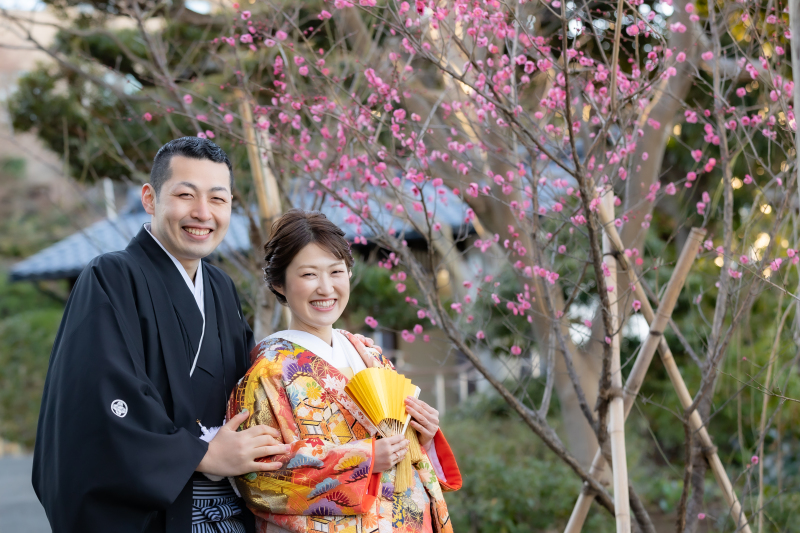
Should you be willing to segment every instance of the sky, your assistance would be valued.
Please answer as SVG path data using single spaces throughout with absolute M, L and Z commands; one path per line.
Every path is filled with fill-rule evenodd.
M 0 0 L 0 8 L 4 9 L 20 11 L 40 11 L 45 8 L 45 4 L 40 0 Z M 211 3 L 205 0 L 188 0 L 186 3 L 186 7 L 196 12 L 203 14 L 209 13 L 211 10 Z
M 45 4 L 39 0 L 0 0 L 0 8 L 11 10 L 26 11 L 39 11 L 44 9 Z

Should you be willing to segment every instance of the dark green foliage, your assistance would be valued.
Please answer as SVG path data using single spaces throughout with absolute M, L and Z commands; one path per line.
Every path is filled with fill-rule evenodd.
M 67 282 L 49 282 L 38 287 L 28 282 L 8 284 L 5 262 L 30 255 L 72 232 L 83 214 L 78 211 L 66 211 L 47 198 L 36 193 L 36 188 L 25 184 L 26 171 L 24 159 L 0 159 L 0 438 L 30 446 L 34 440 L 41 396 L 50 353 L 63 310 L 68 291 Z
M 44 383 L 51 349 L 63 312 L 63 303 L 41 293 L 28 283 L 8 284 L 6 276 L 3 272 L 0 276 L 0 351 L 0 438 L 29 447 L 33 445 Z
M 372 316 L 379 320 L 379 326 L 394 330 L 412 329 L 415 324 L 423 322 L 416 316 L 417 308 L 405 301 L 405 297 L 414 298 L 419 298 L 418 289 L 412 280 L 408 279 L 404 282 L 407 287 L 405 293 L 399 294 L 396 288 L 397 282 L 390 279 L 392 272 L 375 264 L 371 264 L 357 259 L 353 268 L 353 275 L 351 279 L 351 295 L 345 314 L 342 318 L 348 328 L 358 331 L 365 327 L 364 320 L 367 316 Z
M 142 159 L 131 145 L 131 140 L 147 139 L 146 133 L 138 121 L 128 120 L 129 111 L 110 91 L 94 88 L 75 75 L 50 66 L 41 66 L 20 78 L 18 91 L 11 97 L 9 105 L 14 128 L 19 131 L 36 130 L 39 137 L 54 153 L 68 155 L 72 175 L 79 180 L 94 180 L 104 177 L 139 179 L 113 149 L 111 138 L 128 149 L 123 151 L 129 158 Z M 151 142 L 143 142 L 142 150 L 158 150 L 157 135 Z M 125 81 L 109 75 L 113 83 L 125 85 Z M 139 172 L 150 170 L 147 162 L 143 162 Z
M 453 450 L 463 477 L 463 488 L 457 492 L 445 494 L 455 531 L 462 533 L 527 533 L 533 531 L 551 531 L 563 529 L 582 485 L 570 469 L 548 451 L 512 413 L 503 414 L 505 402 L 490 396 L 466 404 L 443 423 L 443 430 Z M 584 530 L 601 533 L 614 531 L 613 518 L 605 511 L 594 506 Z
M 766 487 L 765 494 L 765 509 L 764 516 L 765 532 L 774 533 L 795 533 L 800 532 L 800 499 L 800 486 L 795 484 L 794 486 L 786 487 L 782 495 L 777 495 L 774 486 Z

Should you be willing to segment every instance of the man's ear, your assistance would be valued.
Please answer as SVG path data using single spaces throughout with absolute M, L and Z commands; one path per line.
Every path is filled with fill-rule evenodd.
M 147 213 L 151 215 L 155 215 L 156 193 L 154 188 L 149 182 L 143 185 L 141 193 L 141 201 L 144 208 Z

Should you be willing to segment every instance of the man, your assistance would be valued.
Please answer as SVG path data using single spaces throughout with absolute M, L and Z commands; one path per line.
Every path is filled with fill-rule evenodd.
M 277 468 L 280 464 L 255 462 L 256 458 L 283 453 L 286 447 L 275 439 L 277 432 L 262 426 L 236 432 L 248 413 L 238 415 L 217 432 L 207 429 L 222 425 L 226 403 L 233 386 L 246 372 L 254 342 L 231 279 L 220 270 L 200 260 L 213 252 L 226 235 L 231 216 L 232 168 L 226 153 L 209 140 L 187 137 L 164 144 L 155 157 L 149 183 L 142 187 L 142 203 L 152 219 L 123 251 L 102 255 L 87 266 L 72 291 L 52 352 L 43 398 L 34 455 L 33 486 L 47 513 L 54 533 L 123 532 L 252 532 L 252 518 L 224 477 Z

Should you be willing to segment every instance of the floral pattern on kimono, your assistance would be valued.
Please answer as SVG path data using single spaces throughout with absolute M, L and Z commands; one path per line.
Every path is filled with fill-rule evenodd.
M 403 493 L 394 493 L 395 468 L 379 474 L 373 472 L 374 447 L 376 428 L 344 391 L 348 378 L 324 360 L 303 347 L 283 339 L 267 338 L 254 348 L 252 366 L 234 389 L 228 408 L 228 419 L 247 408 L 251 415 L 239 430 L 262 424 L 277 428 L 284 443 L 291 444 L 291 451 L 286 454 L 261 458 L 261 462 L 281 462 L 284 466 L 277 471 L 252 473 L 236 478 L 236 485 L 247 504 L 257 517 L 257 530 L 261 532 L 274 531 L 274 525 L 294 533 L 318 531 L 366 533 L 395 531 L 405 533 L 452 532 L 452 526 L 442 492 L 461 488 L 461 476 L 450 448 L 440 430 L 434 440 L 440 464 L 447 482 L 438 478 L 424 450 L 422 459 L 415 467 L 415 484 Z M 374 350 L 368 350 L 383 367 L 393 368 L 390 361 Z

